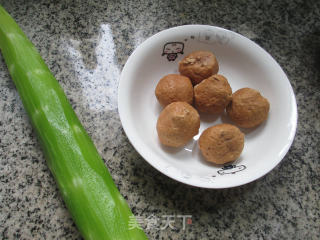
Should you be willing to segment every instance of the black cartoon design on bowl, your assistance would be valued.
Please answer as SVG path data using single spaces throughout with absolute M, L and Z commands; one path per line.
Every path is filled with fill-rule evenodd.
M 162 56 L 167 55 L 168 62 L 169 61 L 175 61 L 179 53 L 182 54 L 183 54 L 184 47 L 184 43 L 180 42 L 169 42 L 165 44 L 163 48 Z
M 242 171 L 246 169 L 246 166 L 242 165 L 237 166 L 235 165 L 228 165 L 224 166 L 221 170 L 217 171 L 218 173 L 218 174 L 222 175 L 227 174 L 235 174 L 237 172 Z

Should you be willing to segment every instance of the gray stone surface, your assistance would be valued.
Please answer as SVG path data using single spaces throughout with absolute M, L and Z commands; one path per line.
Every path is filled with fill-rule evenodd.
M 175 215 L 175 230 L 143 227 L 150 239 L 320 239 L 320 161 L 319 157 L 320 117 L 320 1 L 315 1 L 186 1 L 83 1 L 20 1 L 0 0 L 0 4 L 11 14 L 34 44 L 64 89 L 72 105 L 84 126 L 95 143 L 121 193 L 127 200 L 135 215 L 145 218 L 153 216 L 163 220 L 165 215 Z M 220 26 L 243 34 L 265 48 L 280 64 L 288 76 L 296 94 L 299 117 L 296 138 L 289 152 L 281 163 L 269 174 L 255 182 L 237 188 L 221 190 L 209 190 L 190 187 L 171 180 L 154 169 L 142 159 L 129 142 L 121 126 L 117 109 L 117 86 L 121 70 L 130 54 L 139 43 L 156 32 L 173 26 L 196 23 Z M 43 155 L 2 57 L 0 59 L 0 239 L 82 239 L 79 234 L 64 204 L 51 174 L 48 169 Z M 187 224 L 184 231 L 177 215 L 192 215 L 192 224 Z

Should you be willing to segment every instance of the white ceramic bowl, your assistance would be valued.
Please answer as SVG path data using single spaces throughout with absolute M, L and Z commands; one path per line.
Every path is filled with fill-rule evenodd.
M 185 25 L 162 31 L 145 40 L 130 56 L 122 71 L 118 92 L 118 105 L 120 117 L 123 127 L 131 143 L 146 161 L 165 175 L 183 183 L 199 187 L 210 188 L 227 188 L 242 185 L 258 179 L 273 169 L 283 158 L 291 146 L 295 134 L 297 122 L 297 109 L 294 93 L 287 77 L 276 61 L 264 50 L 252 41 L 241 35 L 231 31 L 216 27 L 204 25 Z M 245 130 L 245 146 L 240 158 L 233 163 L 226 166 L 218 166 L 207 163 L 203 158 L 199 150 L 197 140 L 204 129 L 222 122 L 229 122 L 228 118 L 224 115 L 217 117 L 202 114 L 199 134 L 183 148 L 175 149 L 162 146 L 158 139 L 156 128 L 157 119 L 162 109 L 155 96 L 154 91 L 159 79 L 165 75 L 172 73 L 178 73 L 178 62 L 185 56 L 195 50 L 205 50 L 212 51 L 216 56 L 220 66 L 219 73 L 227 77 L 232 88 L 233 92 L 245 86 L 259 90 L 270 102 L 270 110 L 268 120 L 255 129 Z

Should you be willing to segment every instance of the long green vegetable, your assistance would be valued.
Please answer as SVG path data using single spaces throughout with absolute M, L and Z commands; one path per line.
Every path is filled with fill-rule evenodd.
M 147 239 L 145 234 L 138 226 L 130 228 L 129 224 L 134 218 L 127 204 L 120 194 L 94 145 L 81 124 L 68 101 L 61 87 L 48 68 L 35 48 L 9 14 L 0 5 L 0 48 L 9 70 L 26 110 L 37 133 L 45 153 L 49 167 L 55 178 L 64 200 L 78 228 L 85 239 Z

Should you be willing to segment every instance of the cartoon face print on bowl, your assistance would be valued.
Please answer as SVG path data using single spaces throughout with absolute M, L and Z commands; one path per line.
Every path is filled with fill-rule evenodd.
M 218 174 L 222 175 L 229 174 L 235 174 L 235 173 L 243 170 L 246 169 L 246 166 L 242 165 L 237 166 L 235 165 L 228 165 L 224 166 L 221 170 L 217 171 L 218 173 Z
M 167 55 L 168 62 L 169 61 L 175 61 L 179 53 L 182 54 L 183 54 L 184 47 L 184 43 L 180 42 L 169 42 L 164 45 L 162 55 L 163 56 Z

